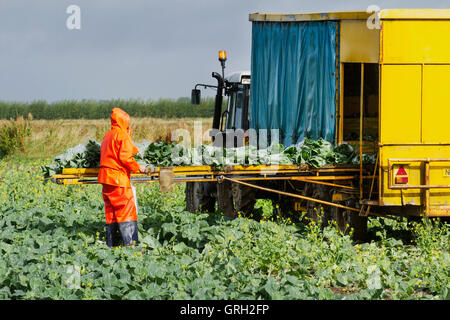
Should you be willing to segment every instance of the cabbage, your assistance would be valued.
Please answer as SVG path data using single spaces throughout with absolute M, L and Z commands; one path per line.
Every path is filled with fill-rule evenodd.
M 359 157 L 352 146 L 346 143 L 336 146 L 323 139 L 313 140 L 306 138 L 299 143 L 285 148 L 282 144 L 274 142 L 268 148 L 258 149 L 253 146 L 248 146 L 236 148 L 221 148 L 209 145 L 202 145 L 192 148 L 187 148 L 179 144 L 164 142 L 145 142 L 137 144 L 143 156 L 135 155 L 136 160 L 141 164 L 149 165 L 157 167 L 203 165 L 208 165 L 216 169 L 221 169 L 228 165 L 269 165 L 273 164 L 286 165 L 307 165 L 314 168 L 319 168 L 329 164 L 359 164 Z M 55 174 L 61 173 L 63 168 L 99 168 L 100 156 L 100 144 L 91 138 L 86 145 L 81 144 L 69 149 L 64 153 L 55 157 L 52 164 L 41 167 L 45 177 L 49 177 Z M 370 164 L 375 162 L 375 155 L 363 155 L 363 164 Z

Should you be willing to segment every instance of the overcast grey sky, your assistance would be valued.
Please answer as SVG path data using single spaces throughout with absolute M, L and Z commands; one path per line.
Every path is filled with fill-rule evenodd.
M 395 0 L 391 1 L 371 0 L 224 0 L 23 0 L 0 0 L 0 100 L 17 101 L 79 99 L 137 98 L 142 99 L 175 98 L 189 95 L 194 84 L 199 82 L 214 83 L 210 73 L 221 69 L 216 57 L 219 49 L 226 49 L 228 54 L 227 72 L 250 69 L 251 37 L 251 24 L 248 20 L 248 14 L 255 12 L 299 12 L 353 10 L 365 10 L 371 3 L 383 8 L 450 8 L 450 0 Z M 66 10 L 73 3 L 81 8 L 81 30 L 69 30 L 66 26 L 67 15 Z

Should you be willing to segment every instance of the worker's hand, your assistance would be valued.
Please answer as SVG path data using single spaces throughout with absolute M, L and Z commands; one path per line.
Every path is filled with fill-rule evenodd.
M 144 155 L 139 148 L 138 146 L 137 148 L 138 153 L 142 159 L 143 157 L 144 159 Z
M 139 165 L 139 172 L 142 173 L 148 173 L 148 171 L 147 167 L 143 165 Z

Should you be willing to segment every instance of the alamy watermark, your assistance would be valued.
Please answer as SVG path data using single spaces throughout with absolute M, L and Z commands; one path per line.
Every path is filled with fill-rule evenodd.
M 372 13 L 369 17 L 366 22 L 367 28 L 371 30 L 376 29 L 380 30 L 379 29 L 381 28 L 380 21 L 380 12 L 381 10 L 379 6 L 377 5 L 369 5 L 366 10 L 367 13 Z
M 223 132 L 216 129 L 210 129 L 202 131 L 202 121 L 194 121 L 193 132 L 193 137 L 188 129 L 181 128 L 173 130 L 171 134 L 171 141 L 176 144 L 172 152 L 171 157 L 172 162 L 177 165 L 216 165 L 220 166 L 235 165 L 266 165 L 270 166 L 270 171 L 277 171 L 279 166 L 283 161 L 280 139 L 280 129 L 249 129 L 245 131 L 241 129 L 228 129 Z M 205 142 L 211 142 L 213 139 L 213 145 L 203 143 Z M 264 174 L 268 174 L 265 167 Z
M 81 8 L 77 5 L 71 4 L 66 9 L 66 13 L 70 15 L 66 20 L 66 25 L 67 29 L 72 30 L 81 30 Z M 380 14 L 381 8 L 377 5 L 369 5 L 366 10 L 367 13 L 373 13 L 369 17 L 366 22 L 367 28 L 372 30 L 381 28 L 380 21 Z
M 69 266 L 66 271 L 66 273 L 68 277 L 65 282 L 66 286 L 70 289 L 80 289 L 81 277 L 81 269 L 79 266 L 75 265 L 73 266 Z
M 79 6 L 77 5 L 69 5 L 66 10 L 66 13 L 70 15 L 69 16 L 66 21 L 66 25 L 67 29 L 72 30 L 80 30 L 81 28 L 81 10 Z

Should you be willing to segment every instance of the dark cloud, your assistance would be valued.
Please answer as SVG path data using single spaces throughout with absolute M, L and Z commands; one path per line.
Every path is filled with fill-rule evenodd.
M 49 100 L 95 98 L 95 99 L 128 98 L 157 99 L 161 97 L 175 98 L 188 95 L 195 82 L 212 82 L 210 72 L 219 70 L 217 51 L 225 48 L 228 52 L 227 71 L 250 69 L 251 24 L 248 20 L 248 14 L 254 12 L 300 12 L 346 10 L 364 10 L 369 4 L 377 4 L 382 8 L 402 8 L 422 7 L 422 1 L 415 0 L 395 1 L 365 1 L 348 0 L 344 1 L 324 0 L 309 1 L 291 0 L 258 1 L 254 0 L 148 0 L 34 0 L 1 0 L 0 7 L 0 100 L 28 101 L 38 99 Z M 81 30 L 67 30 L 66 25 L 66 9 L 71 3 L 81 7 Z M 444 1 L 428 0 L 427 8 L 445 8 Z

